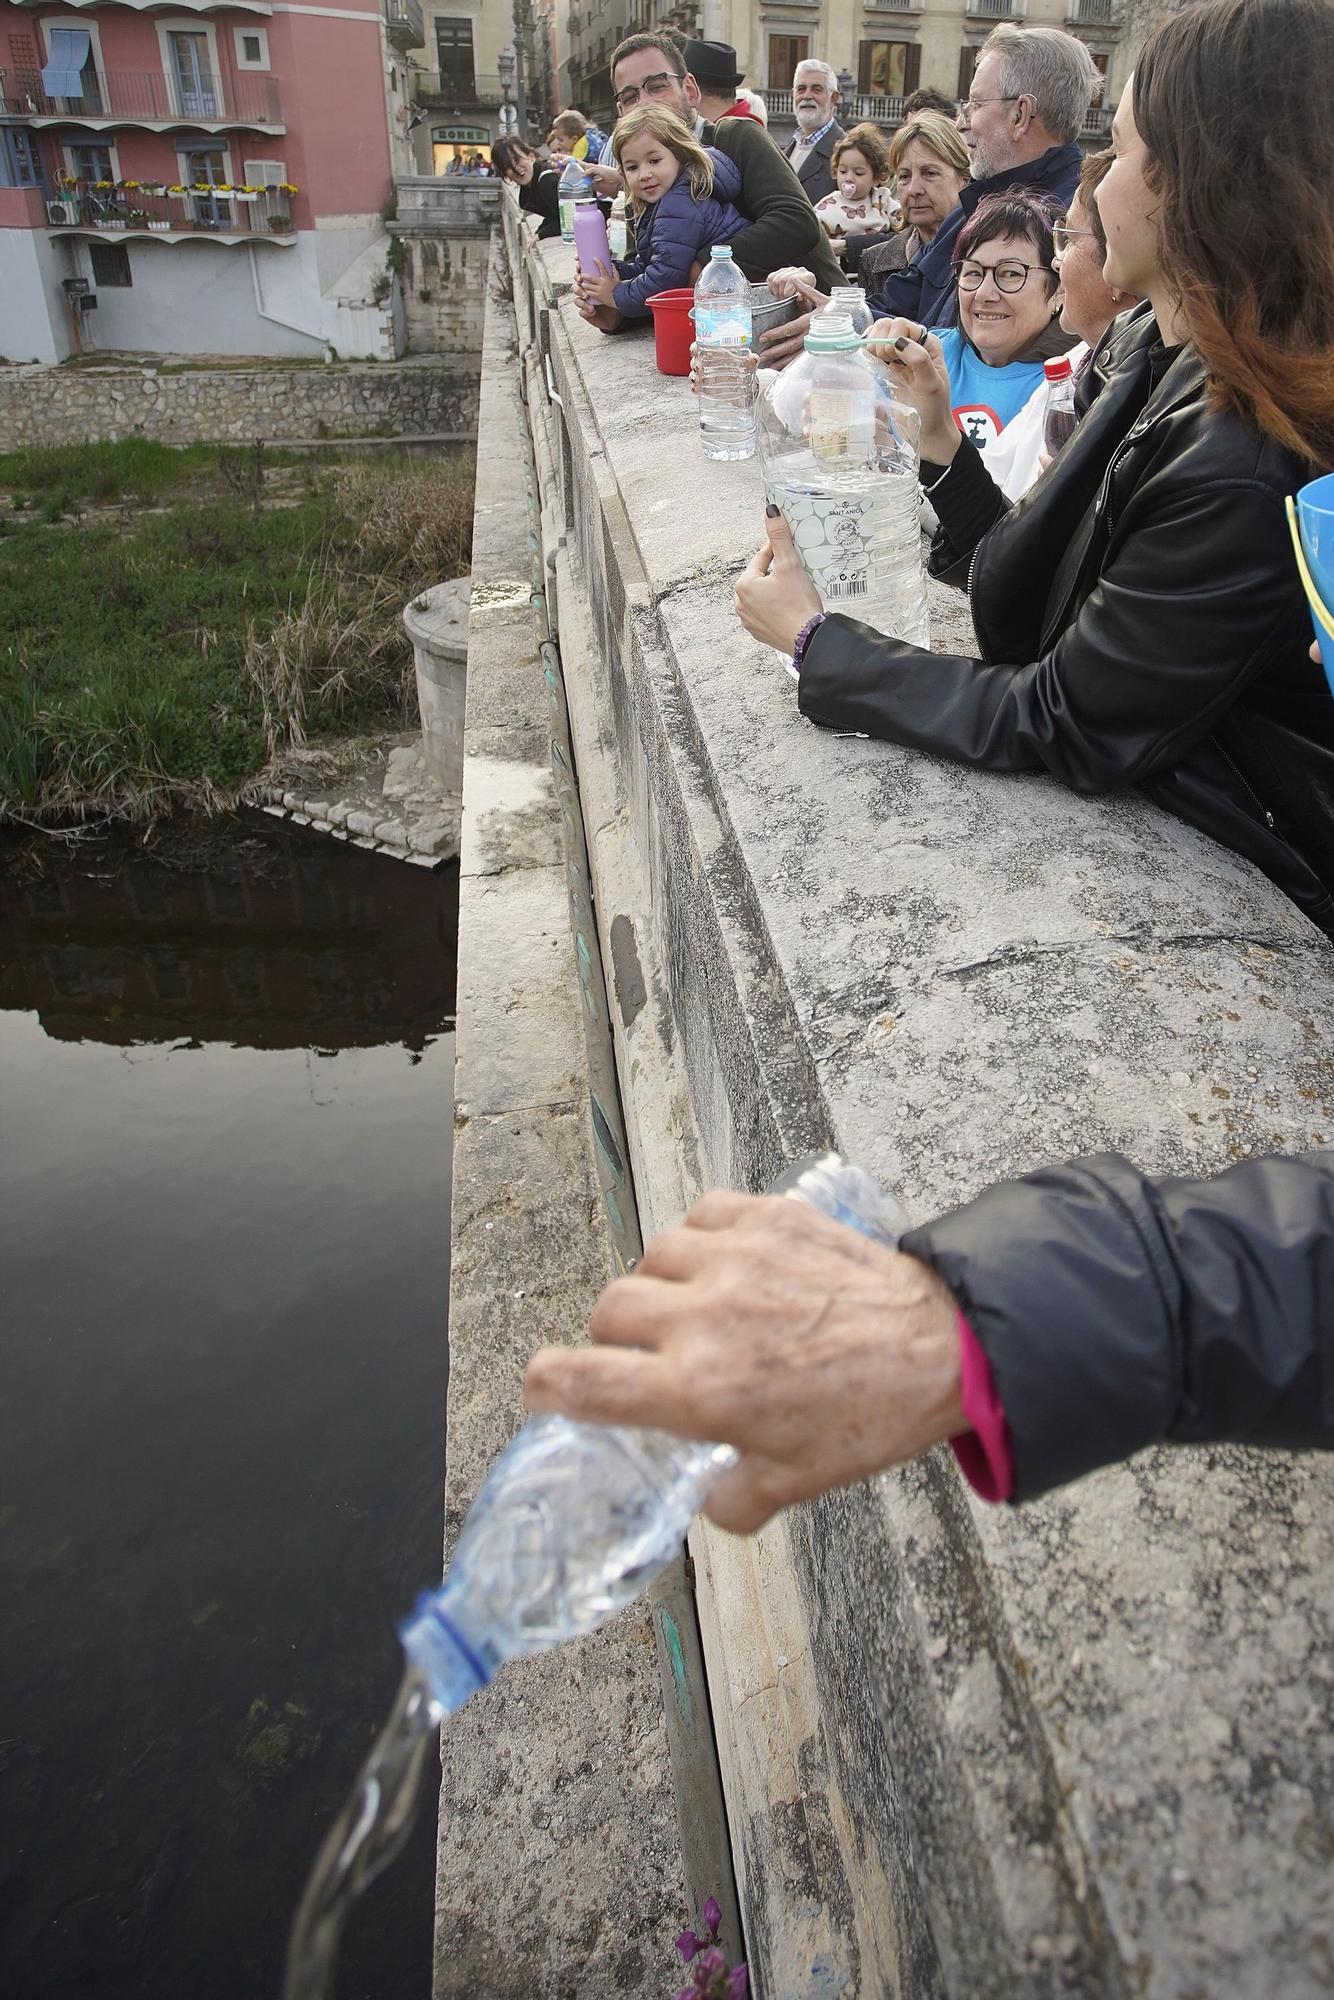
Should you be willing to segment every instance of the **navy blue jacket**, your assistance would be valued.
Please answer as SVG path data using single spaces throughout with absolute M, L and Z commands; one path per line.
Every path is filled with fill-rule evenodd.
M 964 224 L 985 197 L 1014 188 L 1033 189 L 1048 194 L 1068 206 L 1075 193 L 1084 156 L 1076 144 L 1068 144 L 1049 149 L 1039 159 L 984 179 L 971 181 L 961 194 L 959 205 L 951 212 L 932 240 L 905 269 L 887 272 L 880 289 L 867 302 L 878 317 L 904 316 L 929 327 L 953 325 L 957 319 L 956 282 L 953 261 L 954 244 Z
M 636 219 L 636 258 L 616 263 L 622 282 L 614 286 L 614 303 L 625 318 L 644 318 L 648 315 L 647 299 L 658 292 L 691 285 L 691 271 L 696 261 L 706 261 L 712 245 L 729 241 L 750 225 L 735 204 L 741 190 L 741 172 L 723 152 L 711 147 L 707 149 L 714 171 L 714 194 L 699 201 L 693 197 L 686 169 L 656 204 L 645 205 Z

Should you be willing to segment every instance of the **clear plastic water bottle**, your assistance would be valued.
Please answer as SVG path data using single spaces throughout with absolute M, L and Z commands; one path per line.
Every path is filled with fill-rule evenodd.
M 820 309 L 818 316 L 843 317 L 849 319 L 855 332 L 863 336 L 874 322 L 874 316 L 868 304 L 864 288 L 859 285 L 850 284 L 834 286 L 827 304 Z
M 753 327 L 749 283 L 733 259 L 731 245 L 716 245 L 695 286 L 693 315 L 698 368 L 698 396 L 702 445 L 707 458 L 724 461 L 745 460 L 754 454 L 756 433 L 754 371 L 747 365 Z
M 593 184 L 580 161 L 570 157 L 562 173 L 558 185 L 558 208 L 562 240 L 571 244 L 575 241 L 574 223 L 575 208 L 578 203 L 594 201 L 595 197 Z
M 864 350 L 863 340 L 846 317 L 828 309 L 813 318 L 800 359 L 772 379 L 759 399 L 758 436 L 768 502 L 779 506 L 825 610 L 850 612 L 887 635 L 928 647 L 929 622 L 921 538 L 919 467 L 920 422 L 915 410 L 897 400 L 887 371 Z
M 629 1603 L 674 1555 L 709 1488 L 737 1459 L 731 1447 L 684 1440 L 657 1432 L 579 1424 L 545 1415 L 530 1422 L 498 1458 L 466 1518 L 444 1581 L 435 1593 L 423 1593 L 399 1632 L 410 1661 L 424 1676 L 439 1716 L 453 1711 L 489 1681 L 505 1660 L 533 1654 L 595 1629 Z M 798 1199 L 892 1248 L 909 1225 L 905 1211 L 859 1169 L 831 1153 L 804 1160 L 780 1178 L 771 1191 Z
M 626 196 L 623 190 L 618 192 L 613 201 L 608 226 L 608 235 L 610 255 L 613 259 L 624 261 L 628 255 L 628 229 Z
M 1068 357 L 1062 356 L 1044 362 L 1044 374 L 1046 385 L 1043 428 L 1043 445 L 1048 458 L 1055 458 L 1072 435 L 1078 421 L 1075 410 L 1073 369 Z

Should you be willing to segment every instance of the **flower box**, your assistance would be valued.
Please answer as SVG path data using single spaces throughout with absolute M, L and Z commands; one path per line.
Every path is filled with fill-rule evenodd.
M 162 232 L 168 231 L 174 226 L 169 218 L 149 218 L 148 227 L 151 231 Z

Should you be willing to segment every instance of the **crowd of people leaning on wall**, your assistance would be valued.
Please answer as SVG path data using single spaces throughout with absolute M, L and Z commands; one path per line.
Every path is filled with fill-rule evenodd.
M 895 740 L 994 771 L 1044 770 L 1081 793 L 1132 787 L 1261 867 L 1326 934 L 1334 937 L 1334 705 L 1318 668 L 1284 518 L 1284 497 L 1334 464 L 1334 135 L 1328 116 L 1334 13 L 1324 0 L 1197 0 L 1151 32 L 1117 104 L 1110 152 L 1086 161 L 1077 144 L 1095 81 L 1087 49 L 1061 30 L 1005 24 L 987 40 L 954 126 L 939 106 L 912 107 L 889 143 L 898 227 L 858 250 L 877 315 L 872 347 L 922 417 L 922 481 L 938 523 L 929 560 L 936 577 L 969 587 L 977 654 L 932 654 L 822 609 L 778 513 L 768 510 L 763 546 L 735 583 L 737 614 L 755 638 L 793 653 L 800 710 L 814 722 Z M 1154 1183 L 1121 1160 L 1096 1161 L 1004 1185 L 883 1253 L 791 1203 L 712 1195 L 603 1298 L 589 1350 L 541 1353 L 528 1371 L 532 1406 L 722 1438 L 742 1453 L 709 1509 L 725 1525 L 749 1529 L 787 1502 L 854 1480 L 951 1437 L 979 1491 L 1021 1499 L 1154 1441 L 1235 1438 L 1290 1446 L 1334 1443 L 1334 1155 L 1244 1165 L 1208 1184 Z M 841 271 L 814 205 L 834 191 L 836 80 L 813 64 L 797 80 L 798 135 L 786 157 L 751 120 L 705 115 L 687 44 L 645 33 L 614 51 L 611 75 L 621 118 L 647 103 L 673 115 L 709 161 L 722 154 L 736 170 L 736 261 L 807 309 L 761 339 L 760 363 L 785 367 Z M 1036 362 L 1058 319 L 1077 362 L 1077 425 L 1056 458 L 1044 461 L 1026 394 L 992 441 L 959 422 L 965 375 Z M 580 280 L 580 310 L 606 332 L 620 331 L 622 314 Z M 763 1306 L 737 1317 L 737 1274 L 762 1266 Z M 819 1370 L 798 1349 L 818 1300 L 828 1338 Z M 620 185 L 609 161 L 596 168 L 601 193 Z

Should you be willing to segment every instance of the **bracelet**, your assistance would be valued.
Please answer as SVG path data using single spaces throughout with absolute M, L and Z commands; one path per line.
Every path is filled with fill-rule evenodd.
M 798 634 L 793 648 L 792 665 L 794 673 L 799 676 L 807 647 L 814 633 L 824 621 L 827 614 L 822 610 L 810 618 L 803 626 Z

